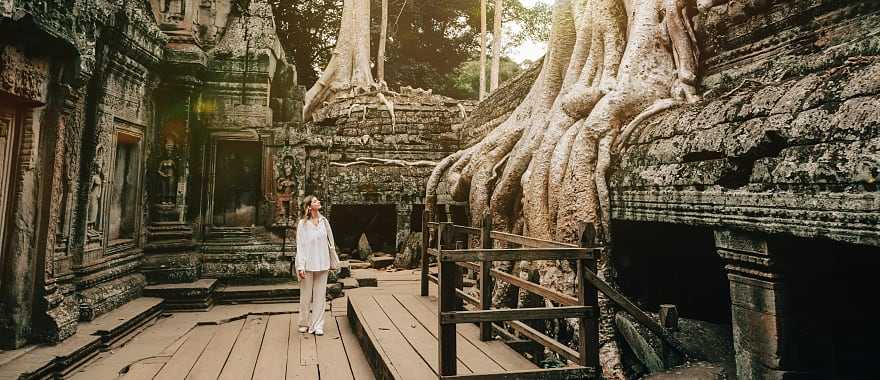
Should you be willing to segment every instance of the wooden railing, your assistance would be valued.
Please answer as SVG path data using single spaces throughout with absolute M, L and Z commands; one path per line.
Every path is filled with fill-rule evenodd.
M 433 222 L 426 211 L 423 215 L 423 244 L 426 254 L 422 255 L 421 294 L 427 297 L 429 281 L 439 284 L 439 379 L 582 379 L 595 377 L 598 366 L 598 293 L 587 273 L 595 273 L 596 257 L 602 248 L 592 246 L 592 229 L 585 225 L 581 246 L 544 240 L 492 230 L 490 217 L 485 216 L 480 228 Z M 501 326 L 494 322 L 505 322 L 512 330 L 573 362 L 579 366 L 550 369 L 541 369 L 490 374 L 457 375 L 456 323 L 480 323 L 480 340 L 492 340 L 493 329 L 502 330 Z M 577 298 L 492 268 L 493 261 L 531 261 L 535 260 L 575 260 L 577 269 Z M 491 305 L 493 281 L 502 281 L 557 303 L 559 307 L 520 308 L 516 309 L 493 309 Z M 578 351 L 573 349 L 522 322 L 524 320 L 546 320 L 559 318 L 577 318 L 579 326 Z M 462 290 L 462 267 L 479 273 L 479 298 L 472 297 Z M 439 271 L 437 275 L 429 273 L 429 256 L 438 260 Z M 464 248 L 463 242 L 478 236 L 480 248 Z M 518 248 L 493 248 L 496 240 Z M 464 302 L 468 303 L 471 310 L 465 310 Z M 457 241 L 456 236 L 465 237 Z

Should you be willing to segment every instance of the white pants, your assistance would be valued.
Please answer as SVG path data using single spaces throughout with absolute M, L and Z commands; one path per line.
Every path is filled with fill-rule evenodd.
M 320 271 L 314 272 L 306 271 L 300 285 L 300 307 L 299 326 L 308 327 L 308 332 L 313 332 L 317 329 L 323 331 L 324 323 L 326 288 L 328 277 L 328 271 Z

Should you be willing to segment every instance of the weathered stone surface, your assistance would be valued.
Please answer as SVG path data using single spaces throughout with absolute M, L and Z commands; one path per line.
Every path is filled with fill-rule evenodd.
M 373 255 L 369 257 L 369 262 L 371 267 L 377 269 L 381 269 L 390 266 L 394 261 L 396 259 L 392 256 L 379 256 Z
M 397 254 L 395 257 L 393 265 L 397 268 L 408 269 L 417 268 L 420 264 L 422 249 L 421 245 L 422 243 L 422 232 L 413 232 L 407 237 L 403 251 Z
M 372 249 L 365 233 L 362 233 L 358 241 L 357 248 L 356 247 L 357 256 L 364 259 L 369 258 L 372 252 Z
M 349 261 L 345 260 L 339 262 L 339 268 L 337 273 L 337 277 L 341 279 L 349 278 L 351 275 L 351 265 Z
M 359 287 L 374 287 L 378 286 L 377 278 L 375 274 L 363 271 L 355 272 L 353 277 L 357 282 Z

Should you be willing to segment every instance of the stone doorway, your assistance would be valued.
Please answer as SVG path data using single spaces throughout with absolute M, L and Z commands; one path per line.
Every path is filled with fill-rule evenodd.
M 212 222 L 214 226 L 231 227 L 247 227 L 254 226 L 259 219 L 259 205 L 262 158 L 262 148 L 260 142 L 248 141 L 219 140 L 216 144 L 214 160 L 214 174 Z
M 380 251 L 392 254 L 396 248 L 396 235 L 397 217 L 395 205 L 343 205 L 333 204 L 329 220 L 333 228 L 334 239 L 343 252 L 350 252 L 357 249 L 360 236 L 365 233 L 373 251 Z
M 14 173 L 13 156 L 15 138 L 17 114 L 16 110 L 10 107 L 0 106 L 0 295 L 7 284 L 6 276 L 12 277 L 12 273 L 6 273 L 9 268 L 7 262 L 8 256 L 6 244 L 7 241 L 6 236 L 11 220 L 11 212 L 10 208 Z

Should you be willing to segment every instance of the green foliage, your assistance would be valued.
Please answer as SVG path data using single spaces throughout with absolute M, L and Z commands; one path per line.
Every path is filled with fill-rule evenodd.
M 461 99 L 477 99 L 479 94 L 479 69 L 480 65 L 478 60 L 473 60 L 462 63 L 450 76 L 451 83 L 452 87 L 449 91 L 451 96 Z M 507 57 L 502 57 L 500 63 L 500 70 L 499 74 L 500 82 L 503 83 L 518 74 L 522 69 L 518 64 Z M 489 78 L 489 71 L 487 66 L 486 78 Z
M 409 86 L 433 89 L 435 93 L 458 97 L 476 97 L 472 86 L 462 84 L 468 81 L 463 71 L 465 62 L 475 60 L 479 55 L 479 0 L 389 0 L 389 19 L 386 55 L 386 80 L 391 88 Z M 299 84 L 309 87 L 316 81 L 321 70 L 330 60 L 341 20 L 343 0 L 269 0 L 273 8 L 279 39 L 297 68 Z M 505 41 L 505 45 L 518 44 L 527 39 L 547 39 L 550 22 L 549 6 L 541 5 L 526 9 L 518 0 L 505 0 L 504 22 L 515 21 L 522 26 L 521 31 Z M 371 56 L 375 59 L 381 20 L 381 0 L 372 0 L 371 19 Z M 512 69 L 509 62 L 502 68 L 501 79 L 506 79 Z M 491 20 L 494 15 L 490 6 L 487 17 Z M 477 74 L 479 68 L 471 70 Z

